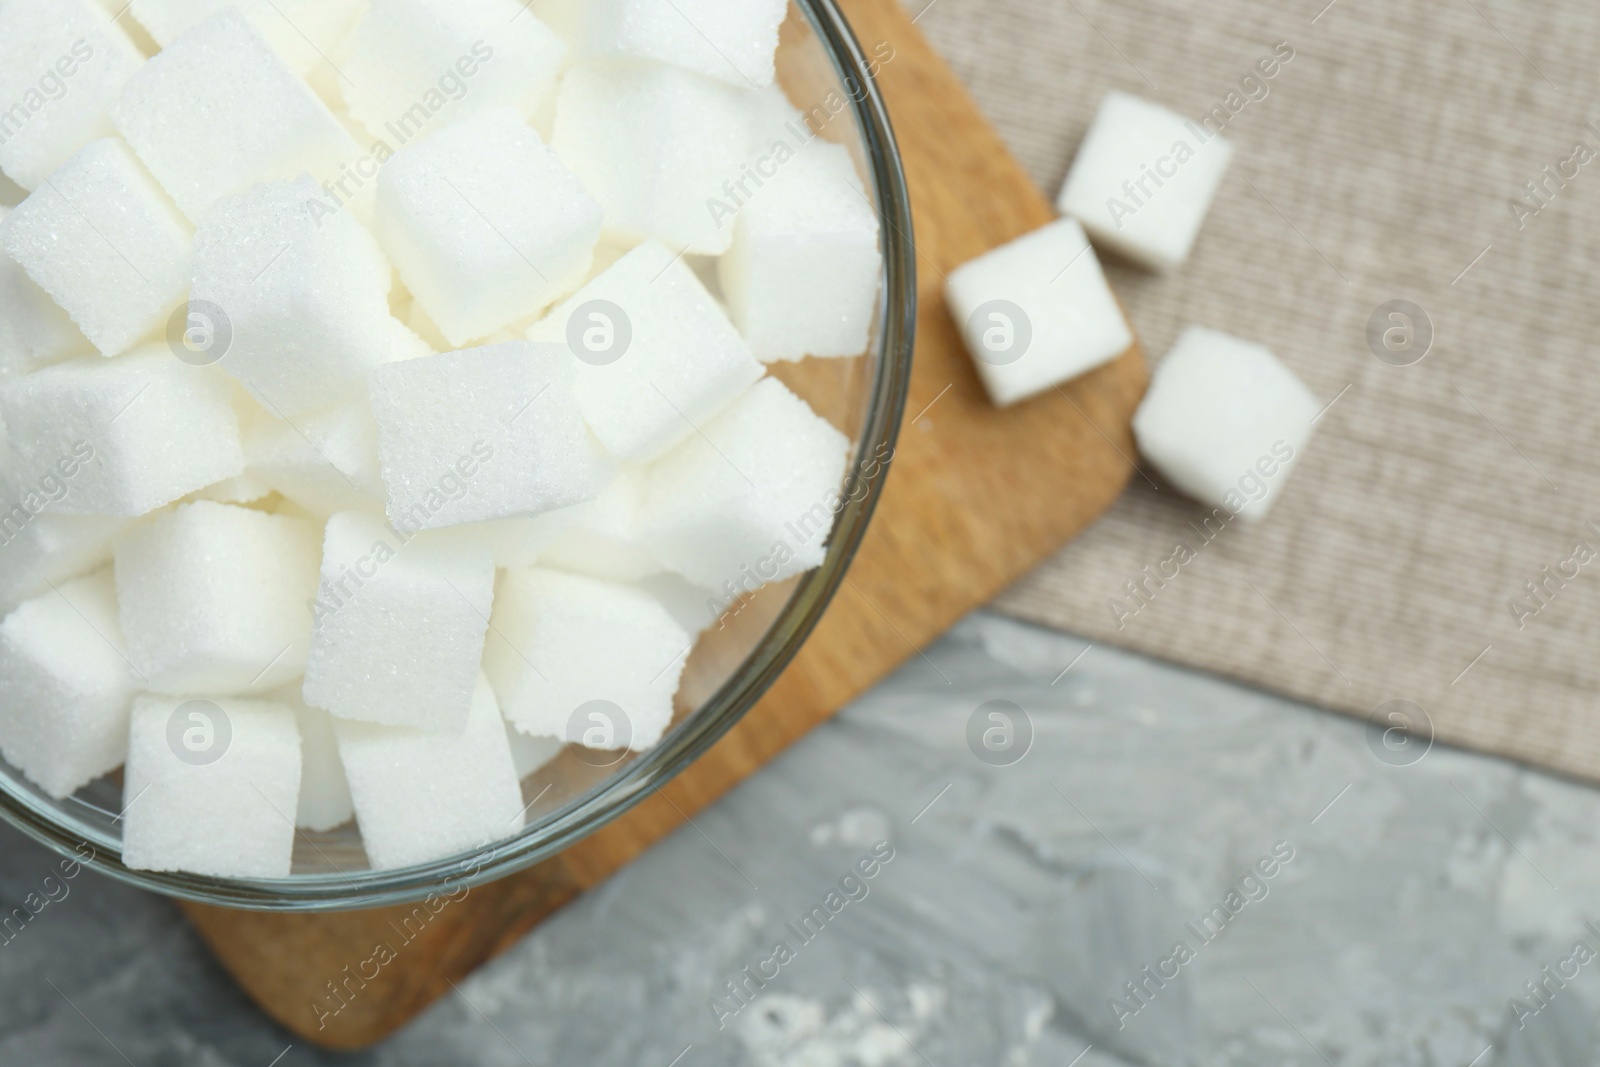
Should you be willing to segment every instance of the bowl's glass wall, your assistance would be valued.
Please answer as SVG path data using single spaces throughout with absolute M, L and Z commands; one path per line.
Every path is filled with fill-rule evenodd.
M 830 0 L 795 0 L 784 26 L 778 58 L 779 81 L 816 136 L 847 146 L 856 160 L 867 196 L 879 211 L 885 269 L 871 345 L 863 356 L 773 365 L 772 371 L 856 443 L 856 457 L 824 567 L 738 600 L 700 640 L 688 659 L 673 728 L 656 748 L 597 767 L 596 755 L 570 747 L 523 782 L 528 826 L 519 834 L 473 853 L 396 871 L 370 871 L 353 822 L 329 832 L 297 834 L 292 877 L 282 880 L 234 880 L 130 870 L 120 863 L 121 773 L 97 781 L 64 802 L 51 799 L 6 764 L 0 762 L 0 813 L 29 833 L 111 875 L 177 897 L 246 907 L 297 910 L 361 907 L 422 897 L 444 885 L 471 884 L 497 877 L 558 851 L 621 813 L 704 751 L 749 708 L 792 657 L 820 615 L 854 553 L 882 485 L 898 427 L 910 365 L 915 295 L 909 211 L 897 154 L 873 78 L 878 60 L 857 45 Z

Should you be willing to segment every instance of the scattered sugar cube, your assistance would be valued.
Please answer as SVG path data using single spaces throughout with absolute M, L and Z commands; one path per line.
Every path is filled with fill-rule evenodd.
M 1133 427 L 1140 450 L 1174 486 L 1207 505 L 1220 506 L 1248 521 L 1262 519 L 1281 493 L 1289 473 L 1312 434 L 1312 422 L 1322 407 L 1316 396 L 1265 347 L 1202 327 L 1189 327 L 1155 370 L 1149 389 L 1134 417 Z
M 559 347 L 516 341 L 388 365 L 371 373 L 370 388 L 390 520 L 399 530 L 414 531 L 505 517 L 538 514 L 594 499 L 601 487 L 602 463 L 589 438 L 573 394 L 575 361 Z
M 743 589 L 781 580 L 821 564 L 837 511 L 850 446 L 847 438 L 777 380 L 768 377 L 649 470 L 637 525 L 639 538 L 666 566 L 699 585 L 723 592 L 730 582 Z
M 186 365 L 162 345 L 142 348 L 114 360 L 90 356 L 53 365 L 0 387 L 0 419 L 7 428 L 16 478 L 27 487 L 42 486 L 53 474 L 69 482 L 69 489 L 51 509 L 58 514 L 137 516 L 244 471 L 237 419 L 226 379 L 209 369 Z
M 726 183 L 739 176 L 751 153 L 749 94 L 681 69 L 654 64 L 596 63 L 577 66 L 565 74 L 558 94 L 552 143 L 557 154 L 605 209 L 605 229 L 612 239 L 629 244 L 653 237 L 677 251 L 718 255 L 729 249 L 733 229 L 725 224 L 737 207 L 728 205 Z
M 91 143 L 71 158 L 0 224 L 0 245 L 68 313 L 87 338 L 106 356 L 118 355 L 165 323 L 188 287 L 193 263 L 192 230 L 122 141 L 108 137 Z
M 523 780 L 558 756 L 565 746 L 565 742 L 557 738 L 539 737 L 524 734 L 507 721 L 505 725 L 509 747 L 517 779 Z
M 122 860 L 130 869 L 176 871 L 233 878 L 285 878 L 291 871 L 301 767 L 300 744 L 293 710 L 280 704 L 258 701 L 142 696 L 133 703 L 125 774 Z
M 144 63 L 144 58 L 127 34 L 95 4 L 82 0 L 8 0 L 0 6 L 0 99 L 7 110 L 0 112 L 0 170 L 25 189 L 37 189 L 48 176 L 91 141 L 113 133 L 108 111 L 127 81 Z
M 340 754 L 347 775 L 363 843 L 371 868 L 382 870 L 408 866 L 483 847 L 519 831 L 523 825 L 523 800 L 505 729 L 491 686 L 480 675 L 474 679 L 464 731 L 452 737 L 415 729 L 339 720 L 333 722 Z
M 194 222 L 201 223 L 218 199 L 245 191 L 254 183 L 293 178 L 305 171 L 319 179 L 330 176 L 361 152 L 335 116 L 251 27 L 237 9 L 229 8 L 183 33 L 131 78 L 111 112 L 115 125 L 182 210 Z
M 775 76 L 774 56 L 778 45 L 779 28 L 787 12 L 787 0 L 592 0 L 583 14 L 584 51 L 591 55 L 667 62 L 744 89 L 771 85 Z
M 692 640 L 658 601 L 634 587 L 551 570 L 523 569 L 504 572 L 497 588 L 493 623 L 483 662 L 507 720 L 524 733 L 586 744 L 596 748 L 644 750 L 655 744 L 671 723 L 675 694 Z M 607 733 L 605 743 L 595 744 L 589 710 L 600 710 Z
M 730 314 L 756 355 L 765 361 L 813 356 L 857 356 L 866 350 L 878 293 L 881 270 L 877 215 L 862 191 L 853 162 L 843 146 L 817 141 L 803 149 L 758 190 L 736 217 L 732 246 L 719 261 L 718 277 Z
M 303 674 L 311 630 L 310 600 L 316 595 L 320 545 L 318 528 L 308 522 L 236 506 L 200 501 L 183 505 L 129 531 L 116 546 L 114 559 L 122 629 L 128 636 L 129 655 L 147 690 L 171 694 L 200 693 L 229 696 L 273 689 Z
M 622 467 L 594 501 L 555 514 L 565 517 L 564 528 L 553 535 L 535 554 L 541 565 L 620 582 L 630 582 L 663 572 L 662 564 L 637 540 L 634 529 L 644 490 L 644 467 Z
M 250 473 L 271 488 L 316 514 L 326 516 L 344 510 L 380 510 L 385 493 L 380 473 L 377 444 L 377 428 L 365 399 L 356 397 L 346 402 L 295 420 L 293 424 L 272 419 L 252 427 L 245 437 L 244 446 Z
M 1116 90 L 1105 95 L 1057 199 L 1060 212 L 1078 219 L 1095 240 L 1154 270 L 1171 271 L 1186 261 L 1233 153 L 1232 145 L 1220 136 L 1168 109 Z
M 63 310 L 41 289 L 37 286 L 18 263 L 0 252 L 0 384 L 54 362 L 91 351 L 91 347 Z M 8 209 L 0 208 L 0 225 L 9 213 Z
M 314 832 L 325 832 L 350 821 L 354 812 L 348 781 L 339 755 L 332 717 L 327 712 L 307 706 L 300 697 L 298 682 L 270 693 L 268 699 L 294 710 L 301 743 L 301 782 L 295 818 L 295 827 Z
M 584 417 L 600 442 L 613 456 L 638 463 L 655 458 L 683 439 L 762 376 L 763 371 L 724 312 L 688 266 L 659 243 L 651 241 L 637 247 L 555 309 L 528 332 L 531 340 L 565 343 L 578 358 L 577 397 Z
M 252 27 L 298 74 L 305 75 L 333 63 L 365 10 L 365 0 L 131 0 L 131 13 L 163 49 L 194 27 L 229 7 L 236 7 Z
M 355 31 L 341 84 L 351 114 L 376 137 L 397 148 L 429 129 L 490 108 L 508 106 L 531 119 L 549 98 L 567 52 L 563 39 L 515 0 L 373 0 L 370 10 Z
M 400 151 L 379 174 L 375 226 L 377 237 L 417 301 L 455 347 L 483 337 L 540 311 L 581 284 L 599 239 L 602 211 L 581 185 L 515 111 L 498 109 L 452 124 Z
M 1054 387 L 1116 358 L 1134 342 L 1133 334 L 1079 223 L 1063 218 L 966 263 L 948 275 L 945 296 L 986 389 L 995 405 L 1008 406 Z
M 304 700 L 339 717 L 458 734 L 467 722 L 493 598 L 494 568 L 492 560 L 482 549 L 420 538 L 408 542 L 376 518 L 356 511 L 332 515 L 327 524 L 311 647 L 303 690 Z
M 103 570 L 71 582 L 22 605 L 0 622 L 0 754 L 51 797 L 61 798 L 122 764 L 127 747 L 128 715 L 136 684 L 125 654 L 111 572 Z
M 558 34 L 569 45 L 569 58 L 571 49 L 581 42 L 583 16 L 588 0 L 531 0 L 528 10 Z
M 270 413 L 290 421 L 361 392 L 368 371 L 397 355 L 397 326 L 387 303 L 393 274 L 375 240 L 348 211 L 325 217 L 312 209 L 322 195 L 309 177 L 293 181 L 264 183 L 218 204 L 209 221 L 196 232 L 194 282 L 189 305 L 218 309 L 231 325 L 231 339 L 218 365 L 241 382 Z

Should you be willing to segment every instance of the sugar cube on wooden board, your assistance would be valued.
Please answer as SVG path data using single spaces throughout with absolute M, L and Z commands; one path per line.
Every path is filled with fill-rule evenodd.
M 124 30 L 91 0 L 9 0 L 0 6 L 0 98 L 6 110 L 0 149 L 0 170 L 24 189 L 35 190 L 60 166 L 91 141 L 113 133 L 109 110 L 127 81 L 146 61 Z
M 375 137 L 387 141 L 394 148 L 440 123 L 499 106 L 513 107 L 525 118 L 533 118 L 550 96 L 568 49 L 563 39 L 516 0 L 374 0 L 351 38 L 340 84 L 351 114 Z
M 991 251 L 948 273 L 945 296 L 990 398 L 999 406 L 1011 405 L 1069 380 L 1117 357 L 1133 343 L 1133 335 L 1083 230 L 1075 220 L 1064 218 Z
M 657 242 L 647 240 L 554 309 L 528 332 L 529 340 L 566 345 L 577 359 L 577 399 L 586 422 L 608 452 L 621 459 L 638 462 L 654 459 L 687 436 L 762 376 L 763 370 L 718 303 L 680 258 Z
M 48 180 L 0 223 L 0 245 L 72 318 L 81 331 L 106 356 L 118 356 L 165 322 L 187 290 L 193 263 L 193 230 L 125 144 L 115 137 L 94 141 L 72 156 Z
M 379 173 L 374 231 L 411 293 L 455 347 L 486 336 L 539 312 L 577 287 L 585 276 L 601 230 L 602 209 L 517 112 L 503 107 L 448 125 L 401 150 Z
M 610 750 L 649 748 L 657 742 L 672 719 L 672 701 L 691 643 L 689 635 L 655 599 L 634 587 L 547 569 L 512 569 L 501 575 L 484 663 L 507 720 L 523 732 Z
M 129 710 L 138 681 L 130 668 L 117 615 L 117 604 L 111 571 L 105 570 L 62 584 L 8 614 L 0 625 L 0 754 L 50 796 L 61 798 L 121 765 L 127 748 Z
M 574 359 L 560 346 L 516 341 L 383 366 L 372 373 L 369 385 L 390 520 L 401 531 L 413 531 L 499 518 L 534 515 L 595 499 L 608 472 L 584 425 L 574 393 Z
M 1105 95 L 1057 199 L 1061 213 L 1077 218 L 1095 240 L 1152 269 L 1169 272 L 1186 261 L 1233 154 L 1232 145 L 1220 135 L 1168 109 L 1123 92 L 1111 91 Z
M 742 88 L 758 88 L 772 84 L 775 76 L 774 58 L 780 27 L 787 11 L 787 0 L 590 0 L 582 14 L 582 48 L 586 55 L 647 60 L 669 63 Z
M 731 583 L 741 590 L 780 580 L 821 564 L 842 497 L 840 493 L 850 446 L 849 440 L 779 381 L 767 377 L 648 470 L 637 523 L 639 541 L 669 568 L 699 585 L 722 592 Z
M 478 546 L 418 537 L 407 539 L 373 515 L 341 511 L 327 522 L 303 697 L 309 705 L 327 710 L 337 717 L 456 734 L 466 727 L 492 605 L 495 570 L 492 558 Z
M 221 877 L 284 878 L 291 872 L 301 768 L 300 743 L 294 712 L 284 705 L 262 701 L 150 696 L 139 696 L 132 707 L 124 785 L 122 860 L 131 869 L 190 872 Z
M 50 508 L 61 515 L 138 516 L 243 471 L 244 457 L 227 382 L 212 369 L 186 365 L 163 345 L 143 348 L 113 360 L 95 356 L 59 363 L 0 387 L 0 417 L 7 429 L 15 477 L 24 487 L 40 486 L 53 477 L 66 480 L 68 489 Z
M 732 318 L 756 355 L 763 360 L 792 360 L 807 356 L 854 356 L 865 352 L 878 296 L 882 266 L 876 211 L 865 195 L 847 149 L 818 140 L 807 145 L 781 167 L 737 213 L 730 250 L 718 260 L 718 279 Z
M 1133 428 L 1140 450 L 1167 480 L 1197 500 L 1252 521 L 1263 518 L 1284 489 L 1290 471 L 1305 448 L 1322 405 L 1300 379 L 1263 346 L 1200 326 L 1187 329 L 1155 370 L 1149 390 L 1133 418 Z
M 482 847 L 515 833 L 523 827 L 522 797 L 505 727 L 490 684 L 480 676 L 475 679 L 463 730 L 448 736 L 416 729 L 334 719 L 334 728 L 368 859 L 374 870 L 403 867 Z
M 319 555 L 319 530 L 309 522 L 236 506 L 200 500 L 161 514 L 126 534 L 116 546 L 115 569 L 122 630 L 128 637 L 129 656 L 145 690 L 159 693 L 225 695 L 261 694 L 304 674 L 312 622 L 309 604 L 316 593 Z
M 217 365 L 237 379 L 270 413 L 289 421 L 362 392 L 368 371 L 390 360 L 398 334 L 387 304 L 393 273 L 372 235 L 347 211 L 323 216 L 312 205 L 320 203 L 324 192 L 307 176 L 292 181 L 263 183 L 219 203 L 196 233 L 194 280 L 189 306 L 210 309 L 226 319 L 232 336 Z
M 653 237 L 675 251 L 719 255 L 727 250 L 733 234 L 709 204 L 726 196 L 723 184 L 737 178 L 750 156 L 751 93 L 671 66 L 634 63 L 583 63 L 566 72 L 559 89 L 552 143 L 557 154 L 604 208 L 606 233 L 628 245 Z
M 341 166 L 361 155 L 354 140 L 322 101 L 291 70 L 235 8 L 228 8 L 183 33 L 131 77 L 111 112 L 115 126 L 185 214 L 197 224 L 205 221 L 211 207 L 224 197 L 241 193 L 257 182 L 293 178 L 305 171 L 320 179 L 338 174 Z

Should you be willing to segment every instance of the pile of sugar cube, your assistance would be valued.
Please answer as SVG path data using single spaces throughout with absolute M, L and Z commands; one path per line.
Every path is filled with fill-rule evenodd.
M 372 868 L 404 867 L 479 848 L 525 827 L 522 780 L 570 745 L 622 756 L 654 746 L 673 722 L 684 662 L 722 604 L 821 565 L 852 442 L 767 369 L 775 361 L 862 355 L 868 347 L 882 272 L 877 215 L 830 112 L 792 103 L 774 81 L 783 0 L 138 0 L 0 0 L 0 167 L 13 194 L 0 213 L 0 755 L 44 793 L 59 799 L 122 767 L 123 861 L 131 868 L 254 878 L 289 877 L 297 830 L 325 831 L 355 819 Z
M 1214 115 L 1194 120 L 1129 94 L 1112 91 L 1103 100 L 1057 199 L 1061 218 L 964 264 L 948 276 L 946 297 L 983 385 L 996 405 L 1009 406 L 1047 392 L 1118 358 L 1135 339 L 1090 241 L 1146 269 L 1169 274 L 1186 262 L 1234 153 Z M 1321 405 L 1309 388 L 1266 347 L 1196 325 L 1187 329 L 1158 366 L 1132 425 L 1141 452 L 1173 486 L 1208 505 L 1248 521 L 1260 520 L 1282 492 L 1288 473 L 1308 442 Z

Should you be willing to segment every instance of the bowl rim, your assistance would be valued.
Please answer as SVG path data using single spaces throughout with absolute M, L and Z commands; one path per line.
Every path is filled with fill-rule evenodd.
M 404 868 L 296 875 L 283 879 L 221 878 L 188 873 L 133 870 L 121 863 L 119 842 L 95 827 L 76 834 L 43 799 L 13 789 L 0 777 L 0 817 L 65 857 L 126 883 L 184 901 L 251 910 L 290 912 L 338 911 L 411 903 L 447 890 L 453 893 L 505 877 L 559 853 L 634 807 L 700 757 L 745 715 L 794 658 L 842 584 L 880 498 L 893 458 L 909 387 L 917 307 L 916 270 L 909 193 L 890 119 L 876 82 L 876 73 L 835 0 L 794 0 L 828 55 L 859 131 L 879 222 L 883 261 L 876 368 L 864 424 L 851 470 L 852 487 L 836 519 L 823 565 L 804 576 L 756 646 L 707 701 L 625 769 L 528 824 L 516 836 L 470 851 Z

